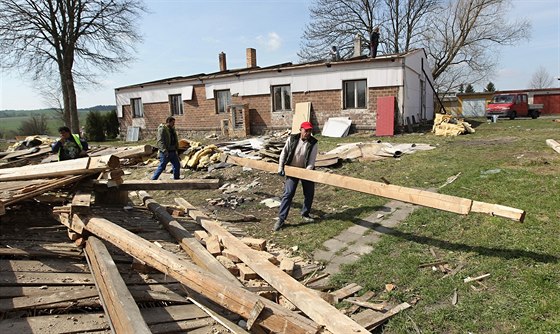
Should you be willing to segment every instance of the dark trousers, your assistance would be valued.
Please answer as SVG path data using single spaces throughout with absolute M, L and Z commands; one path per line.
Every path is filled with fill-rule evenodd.
M 157 168 L 152 177 L 152 180 L 157 180 L 161 174 L 165 169 L 168 163 L 171 162 L 172 166 L 174 179 L 180 179 L 180 164 L 177 153 L 176 151 L 168 151 L 167 155 L 161 152 L 159 154 L 160 163 Z
M 298 182 L 300 181 L 300 179 L 292 177 L 286 177 L 282 199 L 279 212 L 279 218 L 281 221 L 285 221 L 288 215 L 292 201 L 296 191 Z M 315 183 L 311 181 L 301 180 L 303 190 L 304 197 L 304 201 L 301 213 L 302 216 L 308 216 L 310 212 L 314 197 Z

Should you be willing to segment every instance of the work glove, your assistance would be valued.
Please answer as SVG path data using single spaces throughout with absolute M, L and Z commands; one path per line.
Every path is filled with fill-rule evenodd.
M 285 176 L 285 172 L 283 168 L 278 171 L 278 175 L 283 176 Z

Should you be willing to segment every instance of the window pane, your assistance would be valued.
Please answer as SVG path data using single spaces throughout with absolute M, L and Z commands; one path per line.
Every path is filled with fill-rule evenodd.
M 288 86 L 286 86 L 282 88 L 284 100 L 283 109 L 286 110 L 291 110 L 291 102 L 290 91 L 290 87 Z
M 345 108 L 355 108 L 355 86 L 354 82 L 346 82 L 345 85 Z
M 183 113 L 182 98 L 180 94 L 176 94 L 178 95 L 169 95 L 170 107 L 172 115 L 182 115 Z
M 229 104 L 231 104 L 231 98 L 230 91 L 228 90 L 225 90 L 221 91 L 216 91 L 217 107 L 217 112 L 220 113 L 226 112 L 226 109 Z
M 365 108 L 366 106 L 366 81 L 361 80 L 363 81 L 358 81 L 356 82 L 357 90 L 357 107 L 360 108 Z
M 273 95 L 274 93 L 273 101 L 274 105 L 273 110 L 277 111 L 282 109 L 282 92 L 281 87 L 273 87 Z

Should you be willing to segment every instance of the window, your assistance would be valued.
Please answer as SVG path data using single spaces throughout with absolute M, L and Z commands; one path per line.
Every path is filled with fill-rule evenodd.
M 142 98 L 134 98 L 129 100 L 132 108 L 132 114 L 134 118 L 143 117 L 143 105 L 141 99 Z
M 216 112 L 219 113 L 223 113 L 227 111 L 227 106 L 231 104 L 231 95 L 230 90 L 217 90 L 216 92 L 215 90 L 216 104 Z
M 181 94 L 176 94 L 178 95 L 169 95 L 169 102 L 171 113 L 171 115 L 183 115 L 183 107 Z
M 343 83 L 344 89 L 344 109 L 349 109 L 366 108 L 366 80 L 357 80 L 353 81 L 346 81 Z
M 291 110 L 291 90 L 289 85 L 285 85 L 281 86 L 272 86 L 272 97 L 273 111 L 287 111 Z

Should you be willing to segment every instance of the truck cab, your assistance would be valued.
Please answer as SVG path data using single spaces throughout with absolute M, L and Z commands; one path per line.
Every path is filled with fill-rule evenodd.
M 489 119 L 494 116 L 503 117 L 507 117 L 512 120 L 519 116 L 526 116 L 531 117 L 534 119 L 540 115 L 540 109 L 542 109 L 542 105 L 530 105 L 528 102 L 528 95 L 524 93 L 511 93 L 507 94 L 497 94 L 493 96 L 486 109 L 485 116 Z

